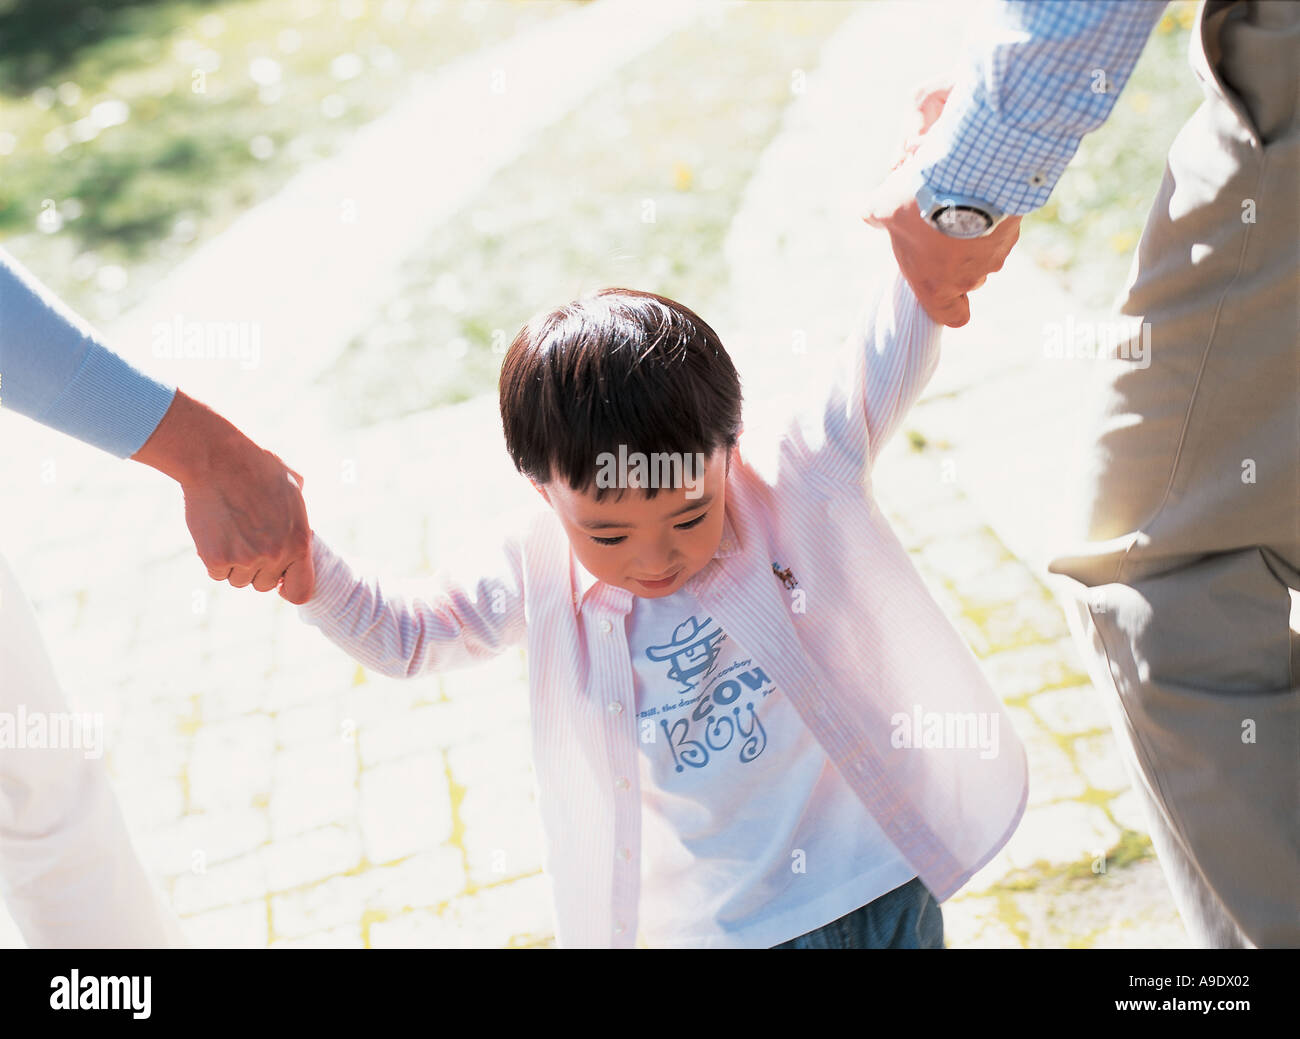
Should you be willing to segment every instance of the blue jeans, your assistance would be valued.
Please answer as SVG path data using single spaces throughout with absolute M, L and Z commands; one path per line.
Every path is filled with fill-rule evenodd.
M 941 907 L 918 877 L 914 879 L 824 926 L 772 947 L 776 949 L 825 949 L 944 948 Z

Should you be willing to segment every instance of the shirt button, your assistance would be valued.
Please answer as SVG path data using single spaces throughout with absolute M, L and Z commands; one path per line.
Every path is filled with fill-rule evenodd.
M 620 935 L 624 933 L 626 929 L 626 926 L 623 921 L 616 921 L 614 928 L 614 934 Z
M 614 714 L 620 714 L 623 709 L 621 703 L 615 702 L 611 702 L 608 706 L 608 711 Z
M 1035 171 L 1029 178 L 1029 184 L 1035 187 L 1039 187 L 1045 184 L 1047 179 L 1045 173 L 1041 171 Z
M 619 854 L 625 861 L 629 861 L 631 857 L 631 850 L 625 846 L 619 849 Z
M 725 538 L 721 543 L 720 547 L 725 551 L 729 551 L 732 547 L 731 541 Z
M 630 787 L 630 782 L 627 777 L 619 777 L 616 781 L 616 786 L 620 789 L 626 789 Z
M 612 624 L 607 620 L 601 620 L 599 625 L 602 632 L 609 633 L 612 629 Z

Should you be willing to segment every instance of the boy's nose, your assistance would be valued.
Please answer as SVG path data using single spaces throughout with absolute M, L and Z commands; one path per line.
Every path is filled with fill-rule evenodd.
M 637 571 L 644 579 L 658 579 L 670 574 L 683 564 L 680 558 L 670 554 L 657 554 L 653 556 L 644 556 L 637 562 Z

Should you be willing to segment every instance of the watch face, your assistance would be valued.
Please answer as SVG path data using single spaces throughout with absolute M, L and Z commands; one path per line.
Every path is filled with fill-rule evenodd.
M 972 208 L 961 206 L 951 206 L 936 214 L 935 221 L 942 232 L 952 237 L 965 238 L 979 237 L 986 233 L 992 224 L 992 220 L 987 214 Z

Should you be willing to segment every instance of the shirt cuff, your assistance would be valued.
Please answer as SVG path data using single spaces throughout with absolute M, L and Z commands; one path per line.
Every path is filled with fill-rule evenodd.
M 940 117 L 923 139 L 915 160 L 921 176 L 935 193 L 974 196 L 1011 215 L 1023 215 L 1045 204 L 1085 135 L 1100 127 L 1111 114 L 1166 3 L 1126 0 L 1109 3 L 1069 3 L 1044 0 L 1006 1 L 989 6 Z
M 169 409 L 175 396 L 176 387 L 144 374 L 119 355 L 98 343 L 92 343 L 75 377 L 44 412 L 34 417 L 38 422 L 124 459 L 132 456 L 146 443 Z
M 915 159 L 920 176 L 935 194 L 959 194 L 985 201 L 1008 215 L 1023 215 L 1044 205 L 1078 149 L 1082 137 L 1059 137 L 1033 133 L 1001 122 L 988 104 L 979 85 L 970 104 L 941 126 L 937 123 L 917 150 Z
M 313 529 L 311 549 L 315 580 L 315 586 L 312 597 L 305 603 L 299 604 L 297 608 L 301 619 L 317 619 L 328 615 L 349 596 L 355 584 L 355 578 L 345 561 L 331 550 Z

